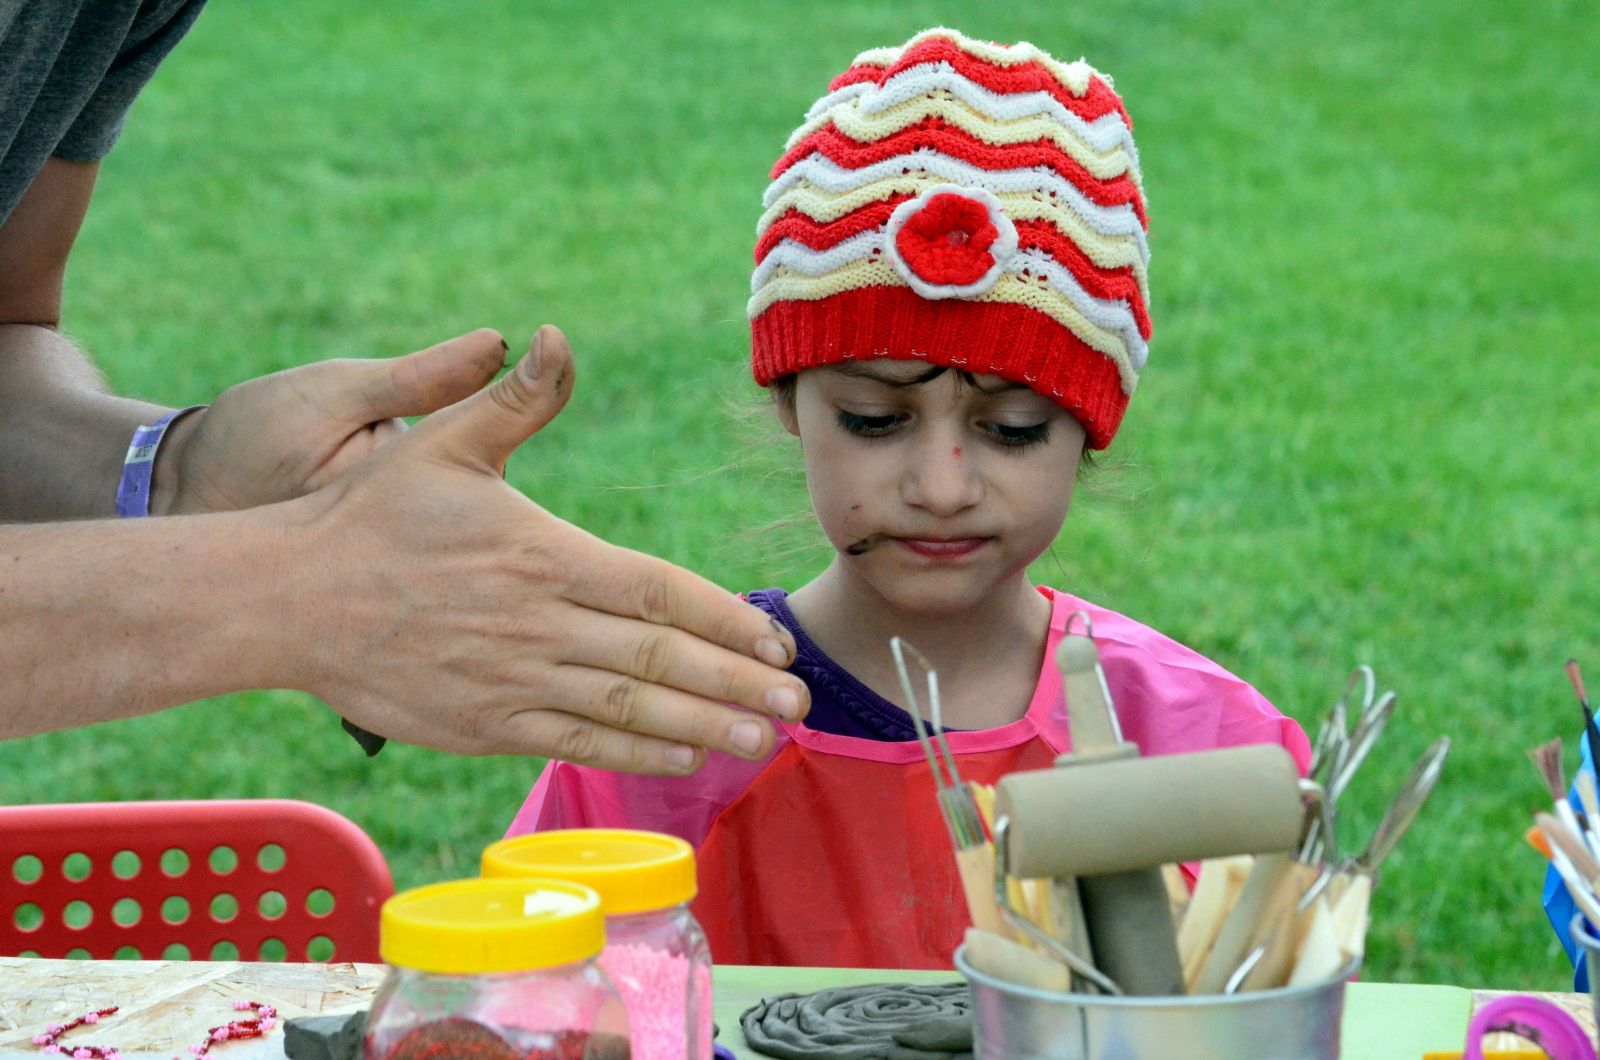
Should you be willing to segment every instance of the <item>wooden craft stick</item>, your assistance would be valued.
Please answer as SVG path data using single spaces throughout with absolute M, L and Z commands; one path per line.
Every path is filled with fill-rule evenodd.
M 1325 896 L 1321 896 L 1312 903 L 1308 930 L 1293 963 L 1293 969 L 1287 981 L 1288 986 L 1308 985 L 1328 980 L 1340 969 L 1346 958 L 1336 922 Z
M 1218 933 L 1212 947 L 1190 989 L 1191 994 L 1219 994 L 1231 975 L 1249 951 L 1260 921 L 1282 878 L 1289 870 L 1291 859 L 1289 854 L 1267 854 L 1257 858 L 1234 904 Z
M 1341 947 L 1350 956 L 1360 956 L 1364 954 L 1364 941 L 1367 933 L 1372 882 L 1371 877 L 1363 873 L 1343 874 L 1335 883 L 1343 880 L 1342 891 L 1332 904 L 1332 913 Z
M 1192 894 L 1183 871 L 1178 865 L 1170 863 L 1162 866 L 1161 871 L 1168 898 L 1168 908 L 1174 925 L 1181 924 L 1192 898 Z
M 1067 878 L 1050 880 L 1047 890 L 1046 903 L 1052 936 L 1056 938 L 1086 961 L 1093 964 L 1094 956 L 1076 880 Z M 1084 988 L 1080 982 L 1076 988 Z
M 1255 859 L 1247 855 L 1210 859 L 1203 863 L 1195 890 L 1182 920 L 1178 936 L 1179 951 L 1187 988 L 1192 988 L 1229 912 L 1238 899 Z
M 969 786 L 973 795 L 974 801 L 981 815 L 986 830 L 992 837 L 994 816 L 993 812 L 995 796 L 994 786 L 969 781 Z
M 991 843 L 956 851 L 958 870 L 973 926 L 987 932 L 1002 933 L 1006 930 L 994 900 L 994 853 Z
M 965 933 L 965 959 L 977 970 L 996 978 L 1038 989 L 1066 993 L 1070 986 L 1070 974 L 1066 966 L 1006 937 L 973 927 Z
M 1265 946 L 1264 955 L 1246 977 L 1241 987 L 1241 993 L 1274 988 L 1283 984 L 1288 976 L 1301 938 L 1310 921 L 1298 907 L 1300 900 L 1319 875 L 1318 867 L 1293 860 L 1284 874 L 1263 918 L 1263 930 L 1252 940 L 1251 947 Z

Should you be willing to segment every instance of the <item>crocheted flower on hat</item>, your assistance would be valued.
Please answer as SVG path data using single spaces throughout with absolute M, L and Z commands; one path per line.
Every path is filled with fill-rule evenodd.
M 921 296 L 928 299 L 974 298 L 992 289 L 1018 246 L 1017 230 L 995 195 L 983 189 L 941 183 L 896 207 L 886 225 L 887 256 L 898 274 Z

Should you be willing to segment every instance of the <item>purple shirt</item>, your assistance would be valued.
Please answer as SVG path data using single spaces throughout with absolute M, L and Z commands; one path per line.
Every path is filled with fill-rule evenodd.
M 775 588 L 750 592 L 746 598 L 783 624 L 793 634 L 797 647 L 796 660 L 789 670 L 806 684 L 811 694 L 811 710 L 803 721 L 806 727 L 818 731 L 882 742 L 914 741 L 917 733 L 910 715 L 866 686 L 828 656 L 806 633 L 786 603 L 786 590 Z

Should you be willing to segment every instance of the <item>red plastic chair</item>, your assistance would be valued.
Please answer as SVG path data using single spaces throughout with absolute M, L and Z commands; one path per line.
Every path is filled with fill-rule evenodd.
M 0 806 L 0 955 L 52 957 L 378 962 L 379 906 L 395 890 L 386 861 L 374 842 L 357 825 L 326 807 L 294 800 L 218 800 Z

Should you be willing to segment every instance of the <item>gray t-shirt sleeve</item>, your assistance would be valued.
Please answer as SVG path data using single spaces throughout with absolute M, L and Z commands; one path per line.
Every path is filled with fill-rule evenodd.
M 198 16 L 206 0 L 167 0 L 163 3 L 147 5 L 129 29 L 125 42 L 97 87 L 52 153 L 68 161 L 85 163 L 99 160 L 109 152 L 120 134 L 128 111 L 137 95 L 169 52 L 187 32 Z

